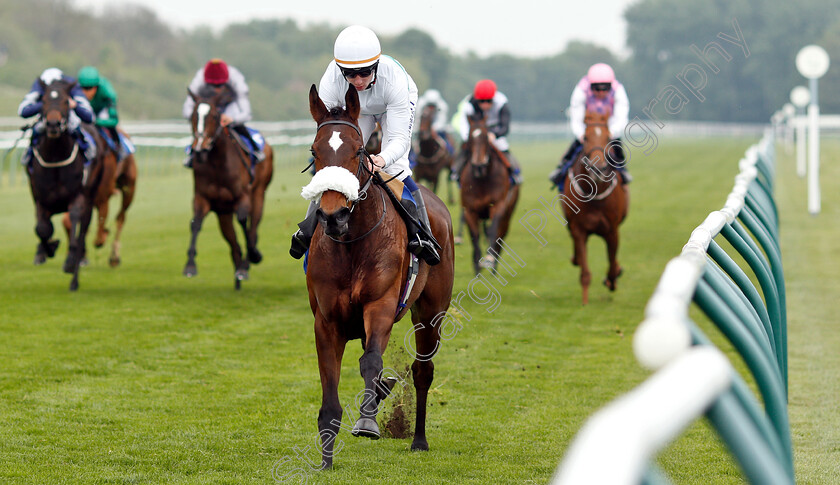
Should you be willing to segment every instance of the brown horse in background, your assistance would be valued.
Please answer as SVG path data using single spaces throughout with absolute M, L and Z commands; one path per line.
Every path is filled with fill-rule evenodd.
M 383 138 L 382 128 L 378 122 L 375 125 L 374 131 L 371 134 L 365 146 L 366 151 L 370 154 L 379 154 L 381 150 L 381 146 Z
M 100 249 L 105 243 L 110 231 L 106 227 L 109 210 L 109 202 L 111 197 L 119 192 L 121 196 L 121 203 L 120 210 L 116 218 L 116 233 L 112 243 L 109 263 L 111 267 L 117 267 L 121 262 L 120 250 L 121 246 L 120 240 L 125 221 L 127 209 L 131 204 L 135 195 L 137 169 L 134 154 L 128 154 L 122 161 L 118 162 L 116 153 L 106 143 L 106 148 L 102 158 L 103 168 L 102 180 L 95 194 L 94 205 L 98 213 L 97 222 L 97 229 L 94 246 Z M 63 220 L 65 228 L 69 231 L 70 223 L 69 215 L 65 215 Z M 87 258 L 83 258 L 83 264 L 87 262 Z M 120 133 L 127 136 L 120 128 Z
M 94 195 L 102 179 L 103 165 L 101 155 L 104 149 L 104 142 L 91 125 L 82 125 L 93 137 L 97 145 L 97 156 L 85 167 L 85 156 L 68 128 L 70 113 L 69 101 L 72 97 L 70 93 L 75 85 L 59 80 L 47 85 L 40 80 L 43 92 L 40 119 L 44 127 L 44 132 L 34 147 L 31 168 L 27 171 L 36 212 L 36 233 L 40 241 L 37 248 L 34 263 L 38 266 L 54 256 L 60 241 L 52 239 L 54 228 L 50 218 L 54 215 L 65 212 L 69 215 L 67 228 L 68 242 L 68 252 L 62 271 L 73 275 L 70 285 L 70 291 L 76 291 L 79 286 L 78 278 L 81 262 L 86 252 L 85 241 L 91 219 Z
M 499 240 L 506 236 L 511 218 L 519 198 L 519 186 L 512 184 L 509 176 L 508 163 L 504 154 L 495 147 L 489 138 L 485 118 L 478 114 L 469 119 L 469 137 L 462 147 L 467 157 L 460 179 L 461 203 L 463 210 L 463 217 L 469 229 L 473 247 L 473 264 L 476 275 L 483 266 L 494 271 L 502 248 Z M 482 223 L 489 246 L 487 255 L 483 259 L 479 230 Z
M 196 103 L 191 118 L 193 138 L 192 144 L 194 185 L 193 218 L 190 225 L 191 237 L 187 262 L 182 273 L 189 278 L 197 274 L 196 257 L 196 242 L 205 216 L 211 210 L 217 214 L 220 229 L 230 248 L 235 271 L 235 289 L 240 289 L 242 280 L 248 280 L 250 263 L 258 264 L 263 258 L 257 247 L 257 229 L 262 217 L 266 189 L 273 176 L 273 153 L 269 144 L 265 145 L 265 159 L 252 168 L 249 155 L 234 138 L 232 128 L 222 126 L 220 107 L 232 102 L 235 95 L 226 84 L 220 91 L 208 85 L 197 94 L 187 91 Z M 243 257 L 233 223 L 234 213 L 245 235 L 247 259 Z
M 430 104 L 424 107 L 421 114 L 419 126 L 418 138 L 414 149 L 416 153 L 416 164 L 412 170 L 414 179 L 418 182 L 425 180 L 429 182 L 431 191 L 437 193 L 438 182 L 441 171 L 445 168 L 450 170 L 455 158 L 447 149 L 446 141 L 431 128 L 438 108 L 434 105 Z M 451 180 L 447 176 L 448 202 L 453 203 L 453 197 Z
M 446 206 L 429 190 L 421 186 L 434 236 L 440 244 L 441 263 L 431 267 L 419 259 L 419 271 L 404 306 L 400 305 L 413 257 L 407 250 L 406 226 L 382 185 L 381 178 L 368 170 L 368 158 L 359 126 L 360 101 L 352 84 L 345 95 L 345 108 L 337 107 L 328 111 L 313 84 L 309 95 L 310 111 L 318 126 L 312 146 L 317 171 L 308 188 L 315 186 L 321 199 L 317 211 L 319 223 L 310 244 L 306 277 L 310 304 L 314 317 L 315 335 L 322 391 L 322 403 L 317 420 L 322 449 L 322 468 L 332 466 L 333 444 L 341 424 L 342 412 L 338 391 L 342 359 L 348 340 L 361 338 L 364 352 L 359 361 L 364 384 L 364 400 L 359 409 L 360 416 L 352 430 L 352 435 L 379 438 L 379 429 L 376 420 L 379 405 L 389 395 L 397 376 L 386 374 L 382 358 L 395 323 L 411 310 L 412 331 L 416 352 L 412 370 L 417 402 L 416 423 L 411 450 L 429 450 L 426 435 L 426 404 L 434 370 L 431 360 L 440 343 L 440 320 L 450 304 L 454 277 L 454 251 L 451 220 Z
M 627 216 L 630 195 L 621 180 L 621 176 L 616 170 L 614 149 L 607 123 L 611 113 L 599 113 L 588 111 L 584 119 L 586 126 L 581 153 L 575 160 L 564 182 L 564 192 L 572 204 L 563 204 L 565 216 L 568 221 L 568 228 L 574 244 L 573 265 L 580 266 L 580 280 L 582 287 L 582 301 L 584 305 L 588 303 L 591 274 L 588 266 L 586 244 L 589 235 L 596 234 L 602 237 L 606 241 L 609 264 L 607 276 L 603 283 L 613 292 L 616 287 L 616 281 L 622 270 L 616 258 L 619 244 L 619 226 Z

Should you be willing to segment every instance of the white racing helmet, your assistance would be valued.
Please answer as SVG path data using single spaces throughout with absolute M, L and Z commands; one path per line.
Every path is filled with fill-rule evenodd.
M 346 69 L 357 69 L 371 66 L 377 63 L 381 54 L 381 49 L 379 41 L 375 33 L 368 28 L 358 25 L 353 25 L 346 28 L 340 33 L 336 39 L 334 47 L 334 59 L 339 66 Z
M 40 76 L 40 78 L 44 83 L 44 84 L 48 85 L 55 81 L 61 80 L 63 76 L 63 72 L 57 68 L 52 67 L 44 70 Z

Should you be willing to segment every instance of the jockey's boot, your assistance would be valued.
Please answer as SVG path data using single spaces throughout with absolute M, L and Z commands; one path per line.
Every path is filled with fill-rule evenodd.
M 523 178 L 521 174 L 521 170 L 520 165 L 517 158 L 512 155 L 509 151 L 505 151 L 504 153 L 507 159 L 510 164 L 510 178 L 513 185 L 521 185 L 523 182 Z
M 296 259 L 300 259 L 306 252 L 309 248 L 311 240 L 318 223 L 316 213 L 319 204 L 314 202 L 310 202 L 306 215 L 303 221 L 298 224 L 299 229 L 292 236 L 290 251 L 290 255 Z
M 572 160 L 563 160 L 560 166 L 551 172 L 549 179 L 553 184 L 557 186 L 560 193 L 563 193 L 564 187 L 564 182 L 567 174 L 572 164 Z
M 431 228 L 425 203 L 419 189 L 410 193 L 416 202 L 416 205 L 409 200 L 403 199 L 401 203 L 408 213 L 415 221 L 419 220 L 429 232 L 428 236 L 418 229 L 415 223 L 411 221 L 406 221 L 408 241 L 408 250 L 431 266 L 439 264 L 441 260 L 440 256 L 436 248 L 437 242 L 431 234 Z

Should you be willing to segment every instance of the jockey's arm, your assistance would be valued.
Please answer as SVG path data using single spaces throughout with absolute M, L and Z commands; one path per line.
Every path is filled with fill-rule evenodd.
M 510 111 L 507 103 L 500 108 L 499 114 L 499 122 L 494 127 L 490 127 L 489 131 L 493 133 L 497 139 L 505 136 L 509 133 L 510 121 Z
M 578 140 L 582 140 L 585 130 L 584 120 L 586 107 L 586 96 L 582 89 L 576 86 L 572 94 L 570 102 L 569 110 L 570 128 L 574 136 Z
M 615 93 L 615 98 L 613 112 L 608 122 L 610 133 L 612 138 L 621 138 L 629 121 L 629 99 L 623 86 L 620 86 Z
M 388 143 L 383 145 L 379 154 L 384 162 L 384 168 L 386 168 L 407 154 L 410 149 L 412 125 L 414 114 L 414 108 L 417 98 L 416 92 L 412 95 L 409 91 L 407 85 L 399 85 L 387 94 L 386 105 L 387 120 L 382 127 L 383 133 L 383 139 Z
M 73 110 L 82 122 L 87 123 L 93 123 L 95 119 L 94 113 L 89 101 L 79 86 L 77 84 L 71 91 L 72 100 L 75 101 L 76 106 L 71 106 Z

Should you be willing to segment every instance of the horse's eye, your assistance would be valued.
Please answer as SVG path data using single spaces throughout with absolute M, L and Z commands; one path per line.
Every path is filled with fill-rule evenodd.
M 313 157 L 316 157 L 316 154 L 314 148 L 310 148 L 310 152 Z

